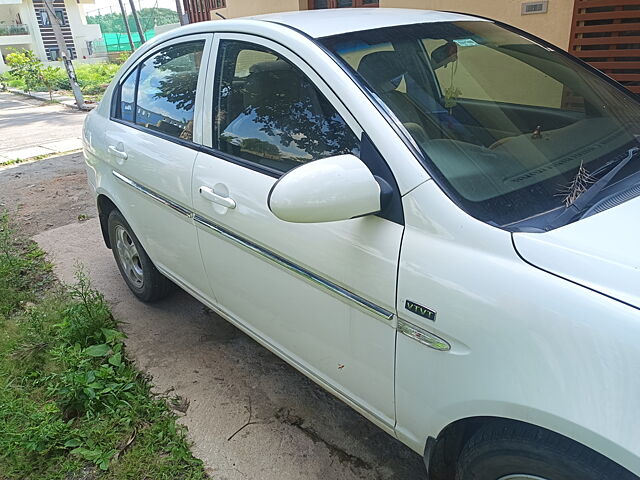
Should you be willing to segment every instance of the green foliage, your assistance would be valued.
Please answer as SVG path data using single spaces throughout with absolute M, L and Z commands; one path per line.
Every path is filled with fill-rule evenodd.
M 35 90 L 38 85 L 45 85 L 46 83 L 42 73 L 43 69 L 42 63 L 33 51 L 24 49 L 20 50 L 13 49 L 6 57 L 5 61 L 10 70 L 8 71 L 12 77 L 19 79 L 23 82 L 27 91 Z
M 0 478 L 8 480 L 32 478 L 58 480 L 74 478 L 115 479 L 145 478 L 154 479 L 205 479 L 201 463 L 190 454 L 183 427 L 177 426 L 175 417 L 165 400 L 150 393 L 150 385 L 127 358 L 122 335 L 102 295 L 93 289 L 81 269 L 73 286 L 56 286 L 51 283 L 45 293 L 41 279 L 51 271 L 41 252 L 33 244 L 19 240 L 8 226 L 9 222 L 5 214 L 0 222 L 0 283 L 0 311 L 5 312 L 0 341 Z M 14 294 L 3 294 L 8 287 Z
M 132 52 L 128 51 L 124 51 L 119 54 L 117 62 L 118 64 L 122 64 L 131 56 Z
M 10 78 L 8 74 L 7 73 L 3 73 L 1 74 L 0 75 L 0 91 L 2 91 L 6 90 L 8 86 L 8 82 L 10 81 Z
M 77 79 L 83 93 L 92 94 L 102 93 L 118 71 L 121 65 L 106 63 L 100 63 L 98 64 L 76 64 L 75 67 Z
M 43 67 L 40 63 L 39 72 L 37 79 L 28 81 L 24 74 L 18 73 L 12 69 L 6 77 L 8 86 L 19 88 L 29 91 L 56 90 L 71 90 L 71 86 L 65 69 L 61 67 L 51 66 Z M 78 82 L 82 92 L 91 95 L 95 95 L 103 93 L 119 69 L 120 65 L 103 63 L 93 64 L 83 64 L 77 63 L 74 65 Z M 28 52 L 26 55 L 31 58 L 33 52 L 27 51 L 23 51 Z
M 139 18 L 144 31 L 151 29 L 155 26 L 177 23 L 180 21 L 176 11 L 164 8 L 143 8 L 138 11 Z M 100 25 L 102 33 L 125 33 L 126 31 L 121 13 L 110 13 L 105 15 L 87 16 L 87 23 Z M 132 32 L 136 31 L 135 21 L 130 13 L 127 17 L 127 21 Z
M 33 300 L 36 289 L 47 284 L 51 268 L 44 259 L 44 252 L 33 242 L 18 242 L 15 238 L 15 233 L 10 223 L 8 215 L 0 212 L 0 319 L 7 316 L 25 302 Z

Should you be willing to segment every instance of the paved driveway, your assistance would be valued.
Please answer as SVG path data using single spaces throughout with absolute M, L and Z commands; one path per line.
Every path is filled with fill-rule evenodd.
M 59 104 L 50 104 L 23 96 L 0 91 L 0 164 L 9 160 L 22 159 L 59 152 L 64 152 L 76 149 L 81 147 L 81 129 L 86 113 L 74 110 Z

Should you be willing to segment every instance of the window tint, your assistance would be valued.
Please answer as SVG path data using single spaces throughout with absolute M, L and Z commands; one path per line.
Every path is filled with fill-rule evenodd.
M 239 41 L 222 41 L 219 52 L 216 92 L 214 132 L 214 148 L 255 163 L 283 172 L 287 171 L 305 162 L 340 154 L 349 153 L 359 154 L 359 141 L 335 109 L 306 76 L 290 63 L 273 52 L 258 46 Z
M 470 21 L 417 24 L 354 32 L 325 38 L 321 41 L 359 75 L 404 125 L 424 154 L 423 159 L 435 180 L 470 214 L 493 225 L 522 230 L 552 228 L 560 211 L 572 208 L 576 197 L 568 194 L 586 172 L 596 180 L 637 145 L 640 137 L 640 109 L 637 102 L 559 51 L 489 22 Z M 638 171 L 638 163 L 626 167 L 629 176 Z
M 135 69 L 121 85 L 120 98 L 117 117 L 127 121 L 134 122 L 135 118 L 134 114 L 135 110 L 135 86 L 138 69 Z
M 168 47 L 145 61 L 140 68 L 136 105 L 135 123 L 150 129 L 175 137 L 187 140 L 192 140 L 194 109 L 197 81 L 205 41 L 197 41 Z
M 433 56 L 452 47 L 455 52 L 455 60 L 434 70 L 443 92 L 455 92 L 459 98 L 570 110 L 584 112 L 584 99 L 573 93 L 569 87 L 540 69 L 534 64 L 529 64 L 513 55 L 508 49 L 496 48 L 495 44 L 480 44 L 471 39 L 463 39 L 452 42 L 442 39 L 423 39 L 422 42 L 433 63 L 437 66 Z M 521 81 L 514 82 L 512 78 L 517 78 Z

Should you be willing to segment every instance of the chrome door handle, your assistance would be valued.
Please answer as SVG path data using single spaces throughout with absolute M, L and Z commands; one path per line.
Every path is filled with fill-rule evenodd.
M 113 155 L 123 160 L 126 160 L 128 156 L 126 152 L 119 150 L 116 146 L 112 145 L 108 145 L 108 152 Z
M 236 208 L 236 203 L 233 199 L 216 194 L 210 187 L 204 186 L 200 186 L 199 191 L 200 195 L 206 199 L 212 202 L 226 207 L 232 209 Z

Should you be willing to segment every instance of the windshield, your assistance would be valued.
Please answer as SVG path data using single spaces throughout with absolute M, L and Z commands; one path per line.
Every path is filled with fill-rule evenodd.
M 635 100 L 565 55 L 487 21 L 466 21 L 420 24 L 357 32 L 323 38 L 322 42 L 358 74 L 399 119 L 425 155 L 431 174 L 451 197 L 470 214 L 486 222 L 504 227 L 539 223 L 541 218 L 566 208 L 594 181 L 639 142 L 635 139 L 640 133 L 640 107 Z M 623 168 L 617 179 L 624 178 L 636 172 L 640 163 L 634 160 Z M 620 181 L 608 187 L 609 191 Z

